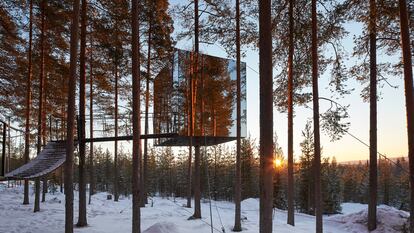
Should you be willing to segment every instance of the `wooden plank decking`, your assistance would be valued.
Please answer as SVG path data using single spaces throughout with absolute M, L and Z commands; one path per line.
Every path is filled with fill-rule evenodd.
M 31 179 L 44 176 L 60 167 L 65 161 L 66 157 L 66 151 L 65 147 L 66 145 L 65 141 L 54 141 L 48 143 L 37 157 L 30 161 L 26 164 L 6 174 L 5 173 L 5 178 L 14 179 Z

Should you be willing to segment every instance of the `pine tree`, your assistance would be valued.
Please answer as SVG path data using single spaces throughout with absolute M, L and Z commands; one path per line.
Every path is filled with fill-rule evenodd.
M 287 209 L 287 198 L 286 194 L 287 192 L 286 188 L 287 184 L 285 177 L 286 177 L 286 167 L 284 162 L 284 158 L 282 149 L 279 145 L 278 142 L 278 138 L 276 134 L 274 141 L 274 158 L 273 158 L 275 170 L 273 182 L 273 206 L 279 209 Z
M 241 193 L 242 195 L 242 199 L 253 198 L 258 197 L 258 188 L 257 183 L 258 185 L 257 175 L 255 167 L 256 162 L 255 161 L 255 156 L 257 152 L 255 150 L 256 146 L 254 140 L 250 137 L 242 140 L 241 143 L 241 161 L 242 179 L 242 183 L 241 187 L 242 187 Z
M 332 160 L 329 164 L 329 159 L 326 159 L 323 166 L 323 174 L 322 178 L 323 188 L 323 204 L 324 214 L 336 214 L 341 212 L 342 194 L 341 180 L 340 176 L 341 176 L 337 162 L 334 156 Z
M 299 159 L 299 163 L 300 165 L 299 170 L 298 185 L 297 204 L 298 208 L 301 212 L 309 214 L 314 214 L 314 188 L 312 185 L 314 182 L 313 172 L 314 154 L 314 147 L 313 149 L 314 140 L 310 121 L 308 121 L 305 128 L 302 132 L 303 140 L 300 144 L 302 152 L 302 154 Z

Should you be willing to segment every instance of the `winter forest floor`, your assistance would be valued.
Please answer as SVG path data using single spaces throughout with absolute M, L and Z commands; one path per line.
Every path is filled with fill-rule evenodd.
M 64 195 L 60 192 L 46 194 L 46 203 L 41 203 L 41 211 L 33 214 L 34 193 L 30 195 L 30 205 L 22 205 L 23 192 L 22 187 L 8 188 L 0 184 L 0 233 L 53 233 L 64 232 Z M 165 199 L 156 196 L 153 200 L 153 208 L 151 203 L 141 210 L 141 228 L 143 233 L 208 233 L 212 231 L 206 222 L 210 223 L 210 214 L 208 202 L 202 202 L 202 220 L 186 220 L 192 213 L 192 209 L 181 207 L 187 201 L 183 199 Z M 92 204 L 88 206 L 88 227 L 82 228 L 75 228 L 75 232 L 82 233 L 112 233 L 131 232 L 131 200 L 127 198 L 121 198 L 118 203 L 111 200 L 106 200 L 106 193 L 98 193 L 92 197 Z M 367 206 L 362 204 L 343 203 L 343 214 L 324 216 L 324 232 L 341 233 L 366 233 Z M 378 206 L 378 228 L 375 232 L 387 232 L 391 233 L 402 232 L 402 227 L 407 221 L 409 213 L 386 206 Z M 273 231 L 287 233 L 293 232 L 302 233 L 314 232 L 315 220 L 313 216 L 299 213 L 295 215 L 296 226 L 294 227 L 286 224 L 287 212 L 280 210 L 275 211 Z M 220 217 L 226 232 L 231 232 L 234 221 L 234 205 L 230 202 L 218 201 L 212 203 L 213 224 L 215 228 L 214 233 L 220 232 L 221 228 Z M 257 233 L 259 225 L 259 199 L 247 199 L 242 202 L 243 233 Z M 75 224 L 77 219 L 77 193 L 75 193 Z

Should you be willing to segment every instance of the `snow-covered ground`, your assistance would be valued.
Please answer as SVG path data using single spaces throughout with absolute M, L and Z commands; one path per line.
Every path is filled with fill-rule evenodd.
M 41 212 L 33 213 L 33 204 L 34 194 L 30 196 L 31 205 L 22 205 L 22 187 L 12 188 L 7 188 L 0 186 L 0 233 L 53 233 L 64 232 L 64 195 L 60 193 L 47 194 L 46 203 L 41 203 Z M 153 199 L 153 208 L 150 204 L 141 209 L 141 228 L 144 233 L 211 233 L 209 203 L 202 202 L 202 220 L 186 220 L 192 215 L 192 209 L 181 207 L 187 202 L 183 199 L 164 199 L 157 197 Z M 112 200 L 106 200 L 106 193 L 99 193 L 93 196 L 92 204 L 88 206 L 88 220 L 89 226 L 84 228 L 75 228 L 75 232 L 82 233 L 114 233 L 131 232 L 131 200 L 126 198 L 116 203 Z M 341 233 L 366 233 L 367 206 L 362 204 L 346 203 L 342 206 L 344 214 L 338 215 L 324 216 L 324 232 Z M 274 232 L 290 233 L 288 232 L 307 233 L 314 232 L 315 220 L 313 216 L 297 213 L 295 217 L 296 227 L 285 224 L 287 215 L 285 211 L 276 210 L 274 218 Z M 378 230 L 373 232 L 386 232 L 392 233 L 401 232 L 401 226 L 407 221 L 408 213 L 386 206 L 378 206 Z M 231 232 L 234 221 L 234 205 L 229 202 L 212 202 L 212 209 L 214 232 L 221 232 L 222 224 L 227 232 Z M 243 233 L 259 233 L 259 201 L 255 199 L 247 199 L 242 202 Z M 77 217 L 77 203 L 75 199 L 75 224 Z

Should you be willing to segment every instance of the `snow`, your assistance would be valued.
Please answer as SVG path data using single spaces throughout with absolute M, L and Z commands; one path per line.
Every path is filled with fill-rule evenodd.
M 377 209 L 377 220 L 378 224 L 376 230 L 370 233 L 381 233 L 379 232 L 396 233 L 403 232 L 404 226 L 407 227 L 408 223 L 409 213 L 404 211 L 398 210 L 392 207 L 384 205 L 380 205 Z M 345 215 L 341 215 L 333 216 L 327 219 L 330 221 L 338 222 L 340 228 L 349 232 L 350 233 L 357 233 L 368 232 L 366 228 L 368 216 L 368 211 L 366 208 L 358 212 Z
M 174 223 L 170 222 L 161 222 L 153 225 L 143 232 L 144 233 L 179 233 L 179 230 L 178 232 L 177 227 Z
M 30 194 L 31 205 L 22 205 L 23 187 L 8 188 L 0 184 L 0 233 L 49 233 L 64 232 L 64 197 L 63 193 L 47 194 L 45 203 L 41 203 L 41 211 L 33 214 L 33 206 L 34 194 Z M 193 213 L 192 209 L 184 208 L 185 199 L 165 199 L 155 196 L 145 208 L 141 208 L 141 228 L 144 233 L 210 233 L 210 221 L 209 202 L 202 201 L 202 220 L 187 220 Z M 84 228 L 75 228 L 74 232 L 83 233 L 131 232 L 132 218 L 131 198 L 122 198 L 117 202 L 106 200 L 107 193 L 98 193 L 92 197 L 92 204 L 87 206 L 88 210 L 88 226 Z M 328 216 L 324 216 L 324 233 L 351 233 L 355 232 L 362 233 L 368 232 L 366 228 L 367 206 L 362 204 L 343 203 L 343 214 Z M 296 226 L 286 225 L 287 212 L 282 210 L 275 210 L 274 221 L 274 232 L 293 233 L 310 233 L 315 231 L 315 217 L 299 213 L 294 214 Z M 378 206 L 378 228 L 374 233 L 385 232 L 390 233 L 401 232 L 401 228 L 407 221 L 409 213 L 387 206 Z M 213 202 L 212 209 L 214 232 L 221 232 L 222 224 L 226 232 L 231 232 L 234 222 L 234 203 L 222 201 Z M 259 200 L 250 198 L 242 201 L 242 225 L 244 233 L 259 233 Z M 76 223 L 78 210 L 77 201 L 77 193 L 75 193 L 75 216 L 74 223 Z M 150 206 L 153 201 L 153 207 Z
M 367 208 L 367 206 L 366 204 L 354 203 L 344 203 L 341 205 L 342 209 L 342 214 L 350 214 L 354 213 L 359 212 Z

